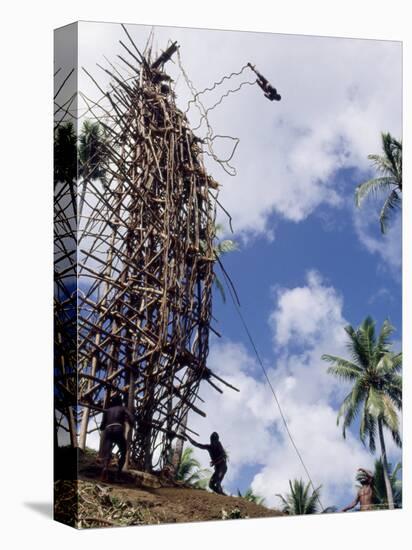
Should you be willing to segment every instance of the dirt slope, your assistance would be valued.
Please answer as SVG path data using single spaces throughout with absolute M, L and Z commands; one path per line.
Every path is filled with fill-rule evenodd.
M 125 487 L 112 485 L 112 495 L 120 500 L 129 502 L 133 505 L 145 508 L 150 514 L 155 522 L 166 523 L 218 520 L 223 519 L 222 515 L 229 515 L 228 519 L 239 516 L 243 518 L 271 517 L 282 515 L 279 511 L 269 509 L 247 501 L 243 498 L 219 495 L 204 490 L 172 487 L 166 487 L 154 489 Z
M 122 473 L 121 482 L 114 482 L 115 472 L 113 467 L 109 473 L 109 482 L 100 482 L 101 466 L 94 456 L 81 455 L 79 462 L 78 480 L 61 477 L 55 482 L 56 492 L 56 510 L 55 519 L 80 528 L 186 522 L 232 519 L 271 517 L 283 515 L 281 512 L 258 505 L 239 497 L 218 495 L 205 490 L 195 489 L 157 473 L 149 474 L 135 470 Z

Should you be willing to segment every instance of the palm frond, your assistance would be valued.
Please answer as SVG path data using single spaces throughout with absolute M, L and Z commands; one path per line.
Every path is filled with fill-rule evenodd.
M 372 162 L 376 170 L 381 173 L 390 173 L 391 167 L 391 165 L 387 158 L 386 159 L 384 155 L 376 154 L 369 154 L 367 158 Z
M 402 173 L 402 146 L 401 142 L 392 137 L 390 133 L 382 133 L 382 144 L 385 158 L 389 167 L 388 171 L 393 175 L 393 177 L 399 181 L 399 177 Z M 400 183 L 402 183 L 401 178 L 400 179 Z
M 388 196 L 385 201 L 381 210 L 379 217 L 380 224 L 382 233 L 386 233 L 387 224 L 390 216 L 396 209 L 400 207 L 401 203 L 401 199 L 397 190 L 393 189 Z
M 374 387 L 370 387 L 368 393 L 368 397 L 365 404 L 365 408 L 368 410 L 368 414 L 374 418 L 378 419 L 378 418 L 382 417 L 384 409 L 383 398 L 384 396 L 382 391 L 377 389 Z
M 341 417 L 344 416 L 342 428 L 343 437 L 346 438 L 346 431 L 352 424 L 359 414 L 360 409 L 366 397 L 367 392 L 362 379 L 359 379 L 354 385 L 351 392 L 345 398 L 338 412 L 337 423 L 339 424 Z
M 361 417 L 359 432 L 360 438 L 362 443 L 366 446 L 366 440 L 368 440 L 368 445 L 371 452 L 374 453 L 376 449 L 376 419 L 370 415 L 366 406 L 364 406 Z
M 358 341 L 363 353 L 366 354 L 367 359 L 367 365 L 370 365 L 373 361 L 373 351 L 375 347 L 375 321 L 368 315 L 362 323 L 357 332 L 358 336 Z
M 293 482 L 289 480 L 290 493 L 284 496 L 279 494 L 276 495 L 281 501 L 283 505 L 282 510 L 285 514 L 292 515 L 313 514 L 319 511 L 319 495 L 321 486 L 314 490 L 311 489 L 310 483 L 305 485 L 303 481 L 295 479 Z
M 54 182 L 71 183 L 77 178 L 77 137 L 73 123 L 67 122 L 60 125 L 56 130 L 54 136 Z
M 400 448 L 402 448 L 402 441 L 401 436 L 399 430 L 399 426 L 392 426 L 392 424 L 388 421 L 388 417 L 384 417 L 382 420 L 383 425 L 386 427 L 391 434 L 393 440 L 396 445 Z
M 259 495 L 256 495 L 251 488 L 248 488 L 242 496 L 242 494 L 238 488 L 237 492 L 239 497 L 244 499 L 250 502 L 252 502 L 259 505 L 264 505 L 265 499 Z
M 391 432 L 399 432 L 399 421 L 397 412 L 397 408 L 395 402 L 386 394 L 382 395 L 383 411 L 383 417 L 385 425 L 389 428 Z
M 379 505 L 382 508 L 388 505 L 384 474 L 384 470 L 382 460 L 380 459 L 375 461 L 373 490 L 374 498 L 374 503 Z M 389 478 L 393 493 L 393 501 L 396 509 L 402 506 L 402 480 L 398 477 L 402 467 L 402 463 L 398 462 L 393 470 L 389 463 Z
M 345 398 L 342 403 L 338 411 L 337 420 L 337 424 L 338 426 L 342 417 L 346 417 L 348 413 L 351 417 L 353 414 L 353 412 L 349 412 L 351 408 L 352 408 L 352 392 L 350 392 Z M 345 439 L 346 435 L 346 429 L 345 425 L 348 423 L 344 422 L 343 431 L 343 436 Z
M 106 177 L 106 134 L 102 126 L 98 122 L 86 121 L 83 124 L 79 141 L 79 153 L 80 175 L 85 179 L 91 180 L 99 178 L 104 181 Z
M 239 246 L 237 242 L 233 240 L 225 239 L 227 240 L 219 241 L 215 247 L 215 252 L 218 256 L 235 251 L 239 250 Z
M 389 379 L 385 383 L 385 392 L 392 400 L 399 411 L 402 410 L 402 379 L 400 375 L 396 374 L 392 374 Z
M 356 381 L 359 377 L 359 371 L 349 367 L 340 364 L 327 368 L 327 374 L 331 374 L 340 379 L 346 381 Z M 321 357 L 324 358 L 324 356 Z
M 376 372 L 382 377 L 388 377 L 397 376 L 396 373 L 400 371 L 402 366 L 402 353 L 396 354 L 388 352 L 381 353 L 380 358 L 376 351 L 375 357 L 376 365 Z
M 379 333 L 376 343 L 375 350 L 376 354 L 375 357 L 375 361 L 378 360 L 380 355 L 389 351 L 390 342 L 389 338 L 394 331 L 395 330 L 392 324 L 387 320 L 385 320 Z
M 322 359 L 333 364 L 327 369 L 329 373 L 342 380 L 353 384 L 351 390 L 344 399 L 338 411 L 337 420 L 338 426 L 343 417 L 342 430 L 344 438 L 348 429 L 360 414 L 359 431 L 359 436 L 362 443 L 369 446 L 370 452 L 375 452 L 378 421 L 382 423 L 389 430 L 396 444 L 401 446 L 398 412 L 402 409 L 402 378 L 400 374 L 402 367 L 402 354 L 390 352 L 391 344 L 389 338 L 394 329 L 389 322 L 385 320 L 377 338 L 375 334 L 375 322 L 371 317 L 367 317 L 356 330 L 350 324 L 345 329 L 348 335 L 349 348 L 354 360 L 350 361 L 331 355 L 323 355 Z
M 395 354 L 392 354 L 391 359 L 393 372 L 399 373 L 401 371 L 402 367 L 403 356 L 402 352 L 399 352 Z
M 381 133 L 382 143 L 383 155 L 373 154 L 368 155 L 368 159 L 373 163 L 375 169 L 381 176 L 367 181 L 357 186 L 355 193 L 355 204 L 359 207 L 365 198 L 369 196 L 377 195 L 383 192 L 388 194 L 381 211 L 379 219 L 382 233 L 385 233 L 389 217 L 398 206 L 399 208 L 401 201 L 400 193 L 402 192 L 402 143 L 394 138 L 390 133 Z
M 381 193 L 390 191 L 394 185 L 394 181 L 392 177 L 385 176 L 383 177 L 379 177 L 368 180 L 358 185 L 355 190 L 355 205 L 359 208 L 361 207 L 363 202 L 366 198 L 371 196 L 378 197 Z
M 327 362 L 334 364 L 334 366 L 328 368 L 328 373 L 343 379 L 348 380 L 356 380 L 362 372 L 362 369 L 356 364 L 343 358 L 336 356 L 328 354 L 322 354 L 321 359 Z
M 206 469 L 201 469 L 199 461 L 193 457 L 194 450 L 190 447 L 186 447 L 183 452 L 180 463 L 177 470 L 176 477 L 177 480 L 182 481 L 199 488 L 203 488 L 207 483 L 210 478 L 211 472 Z
M 369 353 L 368 348 L 365 348 L 364 336 L 362 327 L 368 319 L 365 319 L 364 323 L 356 330 L 350 325 L 346 326 L 345 330 L 349 337 L 347 343 L 347 347 L 352 357 L 352 361 L 363 369 L 367 369 L 369 364 Z

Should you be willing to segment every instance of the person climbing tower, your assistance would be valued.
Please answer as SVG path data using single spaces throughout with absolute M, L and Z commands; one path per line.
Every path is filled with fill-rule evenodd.
M 210 444 L 199 444 L 186 434 L 187 439 L 196 447 L 208 451 L 211 459 L 210 465 L 214 467 L 214 472 L 209 483 L 209 488 L 218 494 L 225 495 L 222 488 L 221 483 L 227 471 L 227 455 L 219 439 L 219 436 L 217 432 L 213 432 L 210 437 Z
M 118 481 L 126 459 L 127 446 L 124 431 L 126 421 L 132 427 L 134 420 L 133 416 L 123 404 L 121 396 L 117 395 L 111 399 L 109 407 L 104 410 L 102 422 L 100 428 L 102 432 L 102 445 L 103 467 L 101 477 L 102 481 L 108 481 L 108 467 L 110 462 L 113 445 L 117 445 L 120 453 L 120 458 L 118 464 L 118 469 L 116 478 Z

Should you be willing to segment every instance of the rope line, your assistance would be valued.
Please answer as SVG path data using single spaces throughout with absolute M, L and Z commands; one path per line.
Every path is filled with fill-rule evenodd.
M 212 91 L 218 86 L 222 84 L 225 80 L 229 80 L 230 79 L 234 76 L 240 76 L 247 67 L 248 69 L 248 64 L 246 64 L 237 72 L 233 72 L 228 75 L 224 75 L 219 81 L 214 82 L 212 86 L 195 93 L 194 97 L 188 102 L 188 105 L 185 111 L 185 115 L 190 109 L 191 104 L 196 102 L 197 98 L 208 91 Z
M 298 448 L 295 442 L 282 409 L 281 405 L 274 388 L 271 382 L 250 331 L 242 313 L 240 307 L 240 303 L 237 297 L 234 296 L 232 288 L 232 284 L 225 270 L 222 270 L 226 281 L 226 285 L 228 289 L 236 311 L 239 317 L 253 349 L 259 364 L 263 372 L 270 389 L 273 395 L 287 434 L 292 445 L 306 474 L 310 484 L 323 511 L 325 510 L 308 469 Z

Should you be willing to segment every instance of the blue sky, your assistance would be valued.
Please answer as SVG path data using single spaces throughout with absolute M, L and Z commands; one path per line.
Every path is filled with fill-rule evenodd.
M 182 66 L 198 92 L 227 74 L 239 70 L 250 60 L 276 86 L 283 99 L 278 103 L 270 103 L 256 86 L 245 86 L 207 114 L 214 134 L 235 136 L 240 140 L 232 162 L 237 174 L 231 176 L 206 155 L 207 168 L 221 185 L 219 199 L 232 214 L 235 233 L 231 237 L 225 215 L 219 214 L 225 236 L 238 240 L 240 249 L 223 260 L 238 290 L 244 314 L 281 401 L 293 435 L 317 485 L 322 485 L 323 503 L 341 506 L 353 496 L 356 467 L 371 467 L 374 459 L 359 442 L 355 432 L 344 441 L 336 424 L 336 412 L 346 389 L 326 374 L 326 365 L 319 359 L 323 352 L 346 355 L 344 325 L 357 325 L 370 313 L 379 325 L 388 317 L 397 329 L 394 336 L 398 348 L 401 340 L 401 223 L 398 215 L 386 237 L 380 235 L 377 219 L 380 201 L 366 204 L 362 211 L 355 210 L 353 196 L 355 185 L 373 175 L 366 155 L 380 151 L 380 131 L 389 131 L 400 138 L 402 130 L 401 43 L 394 42 L 157 27 L 154 31 L 154 49 L 165 49 L 168 40 L 179 41 Z M 211 338 L 209 366 L 242 390 L 239 394 L 225 390 L 224 398 L 206 386 L 200 392 L 207 404 L 207 419 L 191 416 L 188 420 L 204 442 L 213 430 L 219 431 L 231 457 L 224 485 L 231 492 L 251 486 L 272 505 L 279 504 L 274 494 L 288 491 L 288 479 L 306 477 L 286 436 L 271 395 L 229 298 L 225 305 L 215 291 L 214 312 L 222 339 Z M 93 73 L 104 88 L 105 78 L 94 64 L 122 53 L 117 41 L 125 36 L 118 24 L 81 23 L 79 33 L 79 64 Z M 254 77 L 245 69 L 242 73 L 200 97 L 205 109 L 213 105 L 222 95 Z M 177 61 L 167 67 L 175 81 L 179 106 L 184 110 L 192 96 Z M 233 148 L 234 140 L 215 138 L 212 152 L 225 159 Z M 151 28 L 131 25 L 127 28 L 138 45 L 143 49 Z M 90 97 L 96 97 L 96 89 L 80 71 L 79 88 Z M 192 105 L 187 115 L 194 128 L 199 122 L 199 111 Z M 205 138 L 209 130 L 203 119 L 197 134 Z M 401 455 L 387 440 L 391 457 L 397 461 Z M 204 466 L 208 466 L 208 456 L 195 451 Z
M 396 338 L 401 339 L 401 286 L 388 267 L 375 255 L 368 253 L 359 241 L 350 219 L 353 200 L 353 190 L 362 179 L 351 171 L 345 171 L 338 177 L 347 179 L 347 202 L 339 213 L 327 207 L 321 208 L 300 224 L 278 219 L 276 215 L 272 215 L 270 222 L 276 226 L 276 237 L 272 242 L 260 236 L 249 243 L 238 242 L 240 250 L 224 256 L 222 260 L 238 291 L 244 313 L 251 325 L 260 350 L 265 354 L 271 354 L 269 316 L 274 304 L 274 288 L 299 286 L 307 270 L 316 269 L 345 297 L 343 310 L 345 317 L 354 325 L 359 324 L 367 314 L 372 315 L 380 325 L 386 317 L 397 327 Z M 239 324 L 228 291 L 226 305 L 221 299 L 219 292 L 215 292 L 214 311 L 219 322 L 217 326 L 227 338 L 236 338 L 239 334 Z M 376 238 L 380 238 L 378 224 L 376 228 Z M 333 221 L 324 221 L 323 214 Z
M 356 170 L 343 170 L 335 176 L 344 185 L 345 201 L 339 212 L 326 206 L 321 208 L 303 222 L 297 223 L 278 219 L 274 214 L 268 222 L 276 227 L 276 238 L 272 241 L 261 236 L 248 243 L 239 242 L 239 250 L 224 257 L 224 264 L 237 288 L 243 313 L 266 365 L 275 367 L 279 356 L 273 345 L 273 328 L 268 320 L 276 303 L 276 289 L 300 287 L 304 282 L 305 274 L 312 269 L 321 273 L 328 285 L 332 285 L 342 298 L 342 315 L 353 326 L 359 325 L 366 315 L 370 315 L 376 320 L 378 329 L 385 319 L 389 319 L 396 329 L 394 339 L 399 348 L 401 337 L 401 286 L 398 272 L 394 272 L 392 266 L 384 264 L 379 257 L 368 252 L 358 238 L 351 219 L 353 207 L 353 190 L 358 183 L 370 175 Z M 252 356 L 252 351 L 228 292 L 226 303 L 222 301 L 219 292 L 215 291 L 214 312 L 218 320 L 216 327 L 225 339 L 243 343 Z M 261 468 L 261 464 L 243 466 L 229 487 L 233 493 L 237 487 L 243 491 L 248 488 Z M 341 505 L 350 500 L 352 494 L 348 488 L 339 493 L 339 500 L 325 503 Z M 255 378 L 263 378 L 260 368 L 256 365 Z M 266 406 L 275 405 L 268 391 Z M 382 238 L 377 225 L 373 234 L 377 239 Z M 393 460 L 399 460 L 399 453 L 395 451 L 392 456 Z M 333 404 L 337 409 L 341 401 L 335 398 Z M 299 352 L 299 346 L 292 345 L 290 350 Z M 326 345 L 324 352 L 330 352 Z M 321 478 L 314 481 L 321 484 Z M 301 448 L 304 457 L 306 450 Z M 319 460 L 323 461 L 320 451 Z

